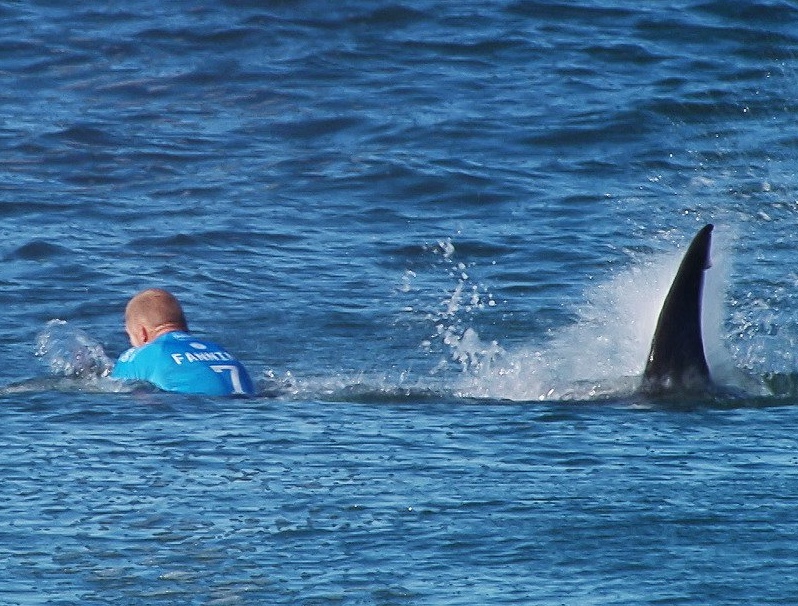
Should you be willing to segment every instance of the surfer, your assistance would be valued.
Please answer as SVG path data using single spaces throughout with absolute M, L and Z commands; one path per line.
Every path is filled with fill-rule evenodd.
M 151 288 L 138 293 L 128 302 L 125 312 L 125 328 L 132 346 L 120 356 L 111 374 L 112 378 L 127 381 L 146 381 L 165 391 L 211 395 L 253 395 L 255 391 L 250 377 L 244 366 L 231 354 L 218 345 L 190 334 L 182 308 L 176 297 L 166 290 Z

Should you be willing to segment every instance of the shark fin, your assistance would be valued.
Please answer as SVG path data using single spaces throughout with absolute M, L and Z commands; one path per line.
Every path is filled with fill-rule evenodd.
M 704 273 L 709 267 L 709 257 L 713 224 L 708 224 L 697 233 L 684 256 L 666 298 L 660 313 L 643 376 L 641 391 L 651 394 L 659 394 L 677 391 L 688 391 L 705 389 L 712 384 L 704 350 L 701 319 Z

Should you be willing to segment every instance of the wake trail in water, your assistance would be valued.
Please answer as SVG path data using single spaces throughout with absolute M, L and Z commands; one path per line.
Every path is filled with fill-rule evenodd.
M 427 331 L 419 346 L 426 354 L 430 367 L 395 374 L 374 372 L 307 377 L 267 372 L 273 393 L 291 398 L 373 402 L 442 400 L 537 401 L 580 401 L 630 397 L 638 389 L 661 306 L 681 260 L 683 248 L 668 253 L 638 258 L 631 267 L 610 276 L 584 293 L 584 302 L 573 311 L 574 321 L 542 340 L 540 335 L 530 335 L 525 346 L 506 348 L 497 340 L 482 340 L 478 323 L 500 307 L 486 286 L 472 276 L 472 267 L 457 258 L 456 245 L 449 239 L 423 248 L 436 262 L 428 266 L 434 275 L 431 281 L 418 270 L 406 272 L 399 290 L 415 299 L 401 310 Z M 707 357 L 714 374 L 725 382 L 733 375 L 734 364 L 724 346 L 724 290 L 730 257 L 717 245 L 705 287 L 704 324 Z M 449 287 L 431 296 L 430 291 L 441 286 L 441 281 L 450 283 Z M 413 286 L 422 281 L 425 287 Z

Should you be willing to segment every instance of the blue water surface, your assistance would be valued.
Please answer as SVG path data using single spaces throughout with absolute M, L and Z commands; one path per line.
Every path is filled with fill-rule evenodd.
M 0 604 L 776 604 L 796 602 L 796 411 L 798 140 L 793 132 L 798 86 L 798 7 L 787 1 L 565 2 L 532 0 L 379 2 L 0 3 L 0 235 L 0 348 L 4 360 L 0 396 Z M 259 398 L 230 401 L 125 388 L 103 376 L 127 345 L 122 316 L 127 298 L 150 285 L 170 288 L 183 302 L 192 329 L 237 353 L 260 385 Z M 660 304 L 686 243 L 706 223 L 716 224 L 704 315 L 705 343 L 714 378 L 732 388 L 728 394 L 653 401 L 636 393 Z

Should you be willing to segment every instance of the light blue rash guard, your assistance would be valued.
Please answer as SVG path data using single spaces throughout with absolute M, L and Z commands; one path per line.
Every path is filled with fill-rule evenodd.
M 151 342 L 128 350 L 120 356 L 111 374 L 112 378 L 131 381 L 146 381 L 165 391 L 221 396 L 236 395 L 253 395 L 255 391 L 250 377 L 243 365 L 232 355 L 219 345 L 196 337 L 186 332 L 175 331 L 164 334 Z

